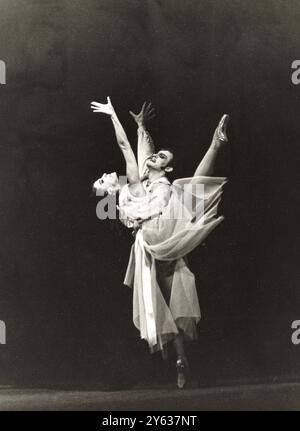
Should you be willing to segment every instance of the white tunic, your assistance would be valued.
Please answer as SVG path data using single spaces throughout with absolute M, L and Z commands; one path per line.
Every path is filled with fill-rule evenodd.
M 133 221 L 139 218 L 146 219 L 152 214 L 160 215 L 163 209 L 167 204 L 170 198 L 171 192 L 171 185 L 168 179 L 164 176 L 151 182 L 144 180 L 143 185 L 147 195 L 140 197 L 136 197 L 131 193 L 129 184 L 126 184 L 121 190 L 119 197 L 119 211 L 120 221 L 128 227 L 133 227 Z
M 178 328 L 182 329 L 188 340 L 197 338 L 196 326 L 200 319 L 200 310 L 194 276 L 187 266 L 184 257 L 204 241 L 211 231 L 223 220 L 222 216 L 217 217 L 217 208 L 221 198 L 223 185 L 227 182 L 225 178 L 207 177 L 192 177 L 175 180 L 172 185 L 172 193 L 169 201 L 162 211 L 161 215 L 143 223 L 142 227 L 136 235 L 135 242 L 132 247 L 129 262 L 124 280 L 124 284 L 133 288 L 133 319 L 135 326 L 139 329 L 141 338 L 147 340 L 151 352 L 162 349 L 164 344 L 173 339 L 178 333 Z M 169 305 L 165 301 L 156 277 L 156 260 L 176 261 Z M 193 207 L 187 207 L 184 197 L 184 188 L 186 184 L 204 185 L 204 193 L 197 194 L 197 188 L 192 191 L 194 202 Z

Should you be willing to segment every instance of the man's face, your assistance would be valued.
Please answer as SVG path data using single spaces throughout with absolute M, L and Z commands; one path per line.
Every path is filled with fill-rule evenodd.
M 173 157 L 173 153 L 167 150 L 162 150 L 157 153 L 153 153 L 148 159 L 146 165 L 150 168 L 157 170 L 163 170 L 172 161 Z

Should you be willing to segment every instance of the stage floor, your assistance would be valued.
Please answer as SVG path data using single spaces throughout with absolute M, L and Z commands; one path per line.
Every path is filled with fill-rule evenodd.
M 149 389 L 139 389 L 119 391 L 81 390 L 33 389 L 20 389 L 9 387 L 0 387 L 0 410 L 53 410 L 95 410 L 99 411 L 118 410 L 134 410 L 159 411 L 166 410 L 177 411 L 192 410 L 196 411 L 215 410 L 300 410 L 300 383 L 280 383 L 274 384 L 248 385 L 179 390 L 173 388 Z

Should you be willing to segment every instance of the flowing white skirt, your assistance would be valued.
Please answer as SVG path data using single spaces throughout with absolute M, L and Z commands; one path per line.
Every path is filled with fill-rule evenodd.
M 212 230 L 223 220 L 222 216 L 217 217 L 217 208 L 221 198 L 223 186 L 226 182 L 226 178 L 220 177 L 193 177 L 175 180 L 172 185 L 172 193 L 170 199 L 161 216 L 145 222 L 136 235 L 135 242 L 132 247 L 125 277 L 124 284 L 133 288 L 133 322 L 140 332 L 141 338 L 147 340 L 151 352 L 163 349 L 164 344 L 173 339 L 182 330 L 186 338 L 192 340 L 197 338 L 196 326 L 201 316 L 194 275 L 187 266 L 184 257 L 204 241 Z M 165 261 L 176 261 L 172 282 L 170 300 L 167 305 L 157 280 L 156 260 Z

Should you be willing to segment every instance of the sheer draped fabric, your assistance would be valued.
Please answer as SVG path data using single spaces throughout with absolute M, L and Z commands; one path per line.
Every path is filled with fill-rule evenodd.
M 132 247 L 125 277 L 124 284 L 133 288 L 133 319 L 135 326 L 139 329 L 141 338 L 147 340 L 151 352 L 161 350 L 166 343 L 173 339 L 181 328 L 186 338 L 192 340 L 197 338 L 196 326 L 201 316 L 194 275 L 187 266 L 185 256 L 203 242 L 214 228 L 223 221 L 223 216 L 217 216 L 217 211 L 226 179 L 222 177 L 206 177 L 200 176 L 179 179 L 174 181 L 171 187 L 172 192 L 169 202 L 160 216 L 143 223 L 142 227 L 136 234 L 135 242 Z M 167 304 L 157 280 L 156 260 L 176 262 L 172 279 L 170 299 Z

